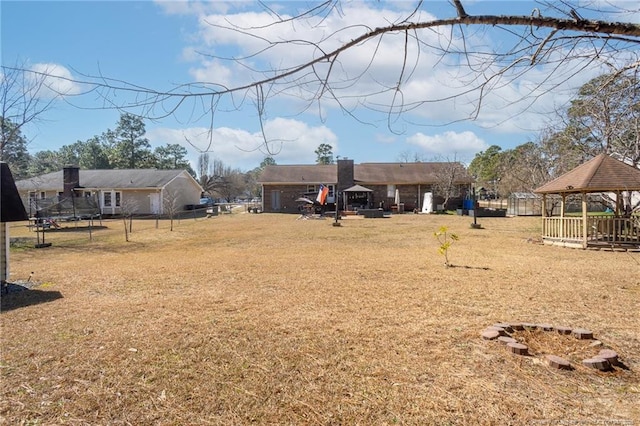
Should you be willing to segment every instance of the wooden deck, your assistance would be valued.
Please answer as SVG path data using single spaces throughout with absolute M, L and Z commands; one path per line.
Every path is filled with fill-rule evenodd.
M 615 217 L 591 216 L 586 218 L 586 227 L 582 217 L 543 217 L 542 232 L 543 241 L 547 244 L 559 245 L 569 247 L 584 248 L 595 247 L 640 248 L 640 217 L 627 218 Z

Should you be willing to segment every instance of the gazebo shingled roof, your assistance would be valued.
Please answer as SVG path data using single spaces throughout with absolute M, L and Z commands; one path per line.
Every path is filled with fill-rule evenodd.
M 0 162 L 0 222 L 8 222 L 23 221 L 28 219 L 28 217 L 21 199 L 17 190 L 15 184 L 12 174 L 6 162 Z
M 640 170 L 630 165 L 604 154 L 599 155 L 570 171 L 536 189 L 534 192 L 542 194 L 560 194 L 592 192 L 640 191 Z
M 351 187 L 344 190 L 344 192 L 372 192 L 374 191 L 361 185 L 355 185 Z

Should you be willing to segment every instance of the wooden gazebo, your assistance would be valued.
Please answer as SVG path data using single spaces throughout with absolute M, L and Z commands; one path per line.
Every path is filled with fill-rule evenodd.
M 640 248 L 640 217 L 623 210 L 622 193 L 630 191 L 640 191 L 640 170 L 605 154 L 600 154 L 584 164 L 536 189 L 535 192 L 542 195 L 542 237 L 545 244 L 550 244 L 581 248 L 596 247 L 623 247 Z M 614 193 L 616 202 L 614 215 L 604 215 L 588 214 L 588 195 L 595 193 Z M 566 198 L 571 195 L 581 196 L 581 216 L 566 216 Z M 553 216 L 549 214 L 548 204 L 553 196 L 560 199 L 560 216 Z

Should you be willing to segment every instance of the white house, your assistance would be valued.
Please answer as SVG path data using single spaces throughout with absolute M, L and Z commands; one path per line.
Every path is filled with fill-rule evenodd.
M 130 169 L 82 170 L 75 166 L 71 166 L 59 171 L 23 180 L 17 181 L 16 185 L 28 213 L 32 215 L 39 200 L 44 200 L 56 197 L 91 197 L 96 200 L 103 215 L 116 215 L 128 212 L 138 214 L 166 214 L 170 203 L 174 210 L 183 210 L 185 206 L 198 204 L 203 190 L 197 181 L 186 170 Z

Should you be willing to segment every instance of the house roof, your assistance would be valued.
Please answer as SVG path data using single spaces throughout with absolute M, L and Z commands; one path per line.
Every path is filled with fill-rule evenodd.
M 414 163 L 363 163 L 354 166 L 354 180 L 358 182 L 373 184 L 373 183 L 388 184 L 407 184 L 430 183 L 437 182 L 442 175 L 452 163 L 444 162 L 418 162 Z M 453 163 L 463 171 L 456 183 L 471 183 L 472 179 L 467 175 L 466 170 L 460 163 Z
M 11 172 L 8 166 L 5 162 L 0 162 L 0 222 L 11 222 L 27 220 L 28 217 L 21 199 L 18 192 Z
M 443 173 L 450 163 L 427 162 L 419 163 L 363 163 L 354 165 L 354 180 L 359 183 L 368 184 L 407 184 L 432 183 L 438 181 L 438 176 Z M 261 175 L 259 181 L 264 184 L 296 184 L 337 183 L 337 165 L 274 165 L 266 166 Z M 465 172 L 458 180 L 458 183 L 472 183 L 472 178 Z M 465 169 L 460 165 L 463 171 Z
M 186 171 L 181 170 L 135 169 L 112 169 L 108 170 L 79 170 L 79 179 L 80 187 L 88 189 L 142 189 L 161 188 L 165 186 L 174 179 L 181 176 L 193 179 Z M 63 188 L 63 170 L 16 182 L 17 188 L 22 191 L 27 190 L 59 190 Z
M 533 192 L 540 193 L 571 193 L 594 192 L 627 191 L 627 190 L 636 191 L 640 190 L 640 170 L 623 162 L 604 154 L 600 154 L 594 158 L 538 188 Z
M 329 165 L 270 165 L 265 167 L 261 174 L 259 181 L 262 183 L 299 183 L 297 184 L 337 183 L 337 165 L 333 164 Z

